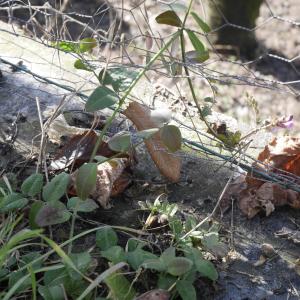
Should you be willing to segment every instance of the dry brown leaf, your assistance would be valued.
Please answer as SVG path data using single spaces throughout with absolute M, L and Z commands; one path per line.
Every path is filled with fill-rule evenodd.
M 235 184 L 233 183 L 225 195 L 225 199 L 239 193 L 238 200 L 238 205 L 242 212 L 250 218 L 254 217 L 261 210 L 265 211 L 267 216 L 271 214 L 275 209 L 275 207 L 286 205 L 299 209 L 300 207 L 300 194 L 292 190 L 283 187 L 276 183 L 266 182 L 260 179 L 253 178 L 251 173 L 248 174 L 243 183 L 243 178 Z M 295 183 L 300 183 L 298 177 L 300 174 L 300 138 L 284 137 L 280 137 L 274 139 L 269 145 L 265 146 L 264 150 L 259 154 L 258 159 L 261 163 L 256 163 L 253 167 L 261 169 L 265 171 L 276 173 L 281 175 L 285 175 L 284 172 L 290 172 L 289 177 L 292 178 L 294 173 Z
M 59 150 L 51 163 L 51 170 L 58 170 L 66 168 L 70 166 L 74 162 L 75 169 L 81 165 L 89 160 L 98 137 L 94 131 L 90 131 L 86 130 L 83 134 L 79 134 L 72 136 L 70 140 Z M 116 152 L 112 151 L 108 146 L 106 142 L 103 141 L 98 149 L 97 154 L 108 158 L 116 154 Z
M 170 298 L 170 293 L 164 290 L 160 289 L 155 289 L 157 290 L 152 290 L 145 293 L 134 299 L 137 300 L 169 300 Z
M 254 264 L 253 262 L 253 266 L 257 267 L 263 265 L 267 260 L 268 259 L 264 256 L 262 254 L 259 258 L 259 260 L 257 260 Z
M 269 145 L 265 146 L 265 149 L 258 155 L 258 160 L 274 168 L 278 168 L 283 170 L 288 171 L 296 175 L 300 175 L 300 138 L 294 138 L 286 136 L 280 137 L 274 139 Z
M 173 154 L 169 153 L 167 149 L 164 145 L 160 138 L 159 133 L 156 133 L 153 137 L 145 141 L 146 146 L 154 162 L 158 168 L 162 175 L 163 175 L 173 182 L 177 182 L 180 177 L 181 161 L 179 157 Z M 130 119 L 139 131 L 158 127 L 158 125 L 152 120 L 150 116 L 151 110 L 147 107 L 136 102 L 131 102 L 125 111 L 123 112 L 126 117 Z
M 261 246 L 261 250 L 264 256 L 265 256 L 269 258 L 270 258 L 276 255 L 276 252 L 274 248 L 271 244 L 265 243 L 264 242 Z
M 109 161 L 102 163 L 97 166 L 97 173 L 96 186 L 94 190 L 95 191 L 91 191 L 90 197 L 97 201 L 103 208 L 110 208 L 109 200 L 111 196 L 115 196 L 123 192 L 128 185 L 129 185 L 131 181 L 129 173 L 123 171 L 128 165 L 128 158 L 114 158 Z M 76 195 L 75 181 L 77 174 L 77 170 L 71 174 L 71 186 L 69 190 L 70 194 Z
M 127 159 L 123 158 L 116 158 L 107 162 L 100 164 L 97 169 L 97 173 L 96 190 L 91 194 L 92 198 L 98 201 L 100 205 L 104 208 L 110 208 L 109 199 L 112 193 L 113 187 L 117 182 L 117 179 L 120 177 L 127 165 Z M 126 188 L 130 181 L 128 180 L 127 185 L 123 185 L 123 190 L 119 189 L 118 191 L 119 193 Z

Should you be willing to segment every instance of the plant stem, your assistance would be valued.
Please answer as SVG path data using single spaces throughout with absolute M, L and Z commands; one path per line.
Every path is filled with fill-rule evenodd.
M 121 109 L 125 101 L 131 92 L 132 90 L 149 68 L 161 55 L 173 42 L 176 39 L 181 35 L 182 31 L 182 29 L 173 34 L 173 35 L 169 41 L 158 51 L 144 68 L 139 72 L 137 76 L 127 89 L 122 97 L 119 101 L 118 105 L 111 116 L 108 119 L 106 123 L 97 140 L 90 158 L 91 163 L 94 159 L 96 155 L 98 149 L 102 141 L 105 134 L 112 123 L 117 114 Z
M 189 86 L 192 96 L 194 102 L 197 108 L 200 115 L 201 120 L 204 121 L 205 124 L 209 130 L 211 134 L 217 138 L 219 140 L 220 140 L 217 133 L 215 131 L 210 125 L 207 121 L 199 104 L 197 98 L 190 76 L 188 68 L 186 65 L 185 49 L 184 38 L 184 29 L 186 21 L 192 7 L 193 1 L 194 0 L 190 0 L 187 12 L 186 13 L 182 25 L 180 33 L 180 39 L 181 47 L 182 61 L 185 72 L 186 73 Z
M 69 236 L 69 240 L 72 240 L 74 234 L 75 222 L 77 217 L 77 213 L 79 205 L 79 203 L 80 199 L 78 197 L 78 201 L 76 203 L 72 216 L 70 232 Z M 73 243 L 71 242 L 73 241 L 71 241 L 68 247 L 68 254 L 71 254 L 72 250 Z

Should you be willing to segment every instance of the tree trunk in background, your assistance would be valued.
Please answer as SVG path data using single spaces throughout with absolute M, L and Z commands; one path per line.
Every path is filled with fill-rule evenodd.
M 209 21 L 212 29 L 216 29 L 225 24 L 229 23 L 251 29 L 255 27 L 256 20 L 259 15 L 259 10 L 263 0 L 209 0 Z M 226 26 L 216 31 L 216 36 L 212 37 L 211 42 L 221 44 L 235 46 L 239 48 L 241 54 L 248 57 L 254 55 L 257 44 L 254 31 L 250 31 L 233 27 L 227 24 Z

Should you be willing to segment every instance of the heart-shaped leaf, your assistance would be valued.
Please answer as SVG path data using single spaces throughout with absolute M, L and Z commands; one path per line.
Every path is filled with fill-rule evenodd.
M 97 163 L 86 163 L 78 169 L 78 173 L 76 175 L 76 191 L 79 198 L 83 200 L 87 199 L 90 194 L 94 191 L 96 185 L 97 171 Z
M 45 203 L 42 201 L 35 201 L 31 206 L 29 214 L 29 224 L 31 229 L 35 229 L 39 228 L 38 223 L 37 225 L 35 220 L 38 212 Z
M 67 206 L 69 210 L 73 210 L 73 212 L 76 208 L 77 212 L 91 212 L 97 209 L 98 207 L 98 206 L 94 200 L 90 199 L 82 200 L 78 197 L 73 197 L 68 200 Z
M 105 258 L 114 264 L 116 264 L 120 262 L 125 262 L 126 260 L 126 256 L 125 252 L 123 248 L 119 246 L 113 246 L 107 250 L 101 251 L 101 256 Z
M 193 263 L 190 259 L 183 257 L 176 257 L 169 261 L 169 262 L 167 266 L 167 272 L 172 275 L 175 276 L 180 276 L 188 272 L 192 267 Z
M 97 231 L 96 236 L 96 243 L 99 248 L 103 251 L 104 251 L 112 247 L 117 245 L 118 239 L 116 232 L 110 227 L 109 226 L 105 226 Z
M 218 279 L 218 274 L 212 262 L 209 261 L 204 259 L 200 259 L 196 261 L 195 262 L 196 268 L 199 273 L 203 276 L 215 281 Z
M 124 91 L 130 86 L 137 76 L 138 72 L 134 70 L 129 69 L 126 67 L 115 67 L 106 69 L 100 70 L 99 77 L 100 82 L 104 85 L 111 85 L 115 91 L 119 92 L 120 91 Z
M 136 293 L 130 281 L 120 272 L 115 272 L 104 279 L 105 284 L 108 286 L 109 290 L 109 294 L 111 295 L 112 299 L 125 300 L 131 300 L 136 299 L 135 296 Z
M 159 276 L 157 284 L 158 288 L 165 290 L 169 290 L 170 287 L 176 282 L 178 278 L 169 274 L 164 273 L 160 273 Z
M 84 251 L 86 252 L 75 253 L 71 253 L 69 256 L 72 261 L 78 270 L 83 273 L 87 273 L 86 272 L 90 266 L 92 261 L 91 256 L 89 253 L 90 252 Z M 69 276 L 72 280 L 79 280 L 83 277 L 78 273 L 76 271 L 75 273 L 73 268 L 69 266 L 66 266 L 66 270 Z
M 127 253 L 127 260 L 130 266 L 135 270 L 136 270 L 147 260 L 151 259 L 155 259 L 158 257 L 152 253 L 139 248 L 138 248 L 133 251 Z
M 155 18 L 157 23 L 162 24 L 178 27 L 181 27 L 182 25 L 182 23 L 180 19 L 176 13 L 172 10 L 169 10 L 162 13 Z
M 65 298 L 63 287 L 58 285 L 56 286 L 45 286 L 39 285 L 38 290 L 39 294 L 43 297 L 44 300 L 64 300 Z
M 174 152 L 181 149 L 182 138 L 181 133 L 177 126 L 173 125 L 165 125 L 165 126 L 161 128 L 160 133 L 161 139 L 164 144 L 168 149 L 170 152 Z
M 46 201 L 51 202 L 58 201 L 65 193 L 69 184 L 70 176 L 69 174 L 63 172 L 58 175 L 57 175 L 48 183 L 44 186 L 43 191 L 43 199 Z
M 171 260 L 175 258 L 175 249 L 174 247 L 170 247 L 168 248 L 162 253 L 160 257 L 161 261 L 163 261 L 165 265 L 168 265 L 171 261 Z
M 108 145 L 110 149 L 116 152 L 127 152 L 131 145 L 131 137 L 130 133 L 124 132 L 120 132 L 112 137 L 108 142 Z
M 24 198 L 25 197 L 21 194 L 15 193 L 11 193 L 13 194 L 9 194 L 3 197 L 1 202 L 0 203 L 0 213 L 4 213 L 14 211 L 12 210 L 20 209 L 27 205 L 28 201 L 28 199 Z
M 185 280 L 179 280 L 176 284 L 176 289 L 178 292 L 182 300 L 197 300 L 196 291 L 192 283 L 192 282 Z
M 191 14 L 197 23 L 199 27 L 203 30 L 204 33 L 207 33 L 211 31 L 211 29 L 209 25 L 200 18 L 198 14 L 197 15 L 195 11 L 191 12 Z
M 69 220 L 69 219 L 71 215 L 66 208 L 64 204 L 58 201 L 54 201 L 56 202 L 49 202 L 44 204 L 39 210 L 36 215 L 35 221 L 38 226 L 42 227 L 63 223 Z
M 27 178 L 23 183 L 21 187 L 21 190 L 23 194 L 33 197 L 34 196 L 41 192 L 43 184 L 43 175 L 41 174 L 33 174 Z
M 89 97 L 86 103 L 85 107 L 86 111 L 91 112 L 92 112 L 106 108 L 110 107 L 117 103 L 119 99 L 117 94 L 113 91 L 105 86 L 101 86 L 101 87 L 96 88 L 92 94 Z

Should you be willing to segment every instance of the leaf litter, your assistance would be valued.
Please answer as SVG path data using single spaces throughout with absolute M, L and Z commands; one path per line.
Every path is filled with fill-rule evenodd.
M 287 205 L 296 209 L 300 209 L 300 194 L 293 190 L 287 189 L 276 183 L 272 182 L 267 182 L 257 178 L 253 178 L 251 172 L 246 175 L 239 175 L 232 183 L 230 187 L 224 196 L 222 206 L 226 208 L 230 205 L 232 197 L 237 198 L 239 208 L 248 218 L 252 218 L 258 213 L 263 210 L 268 217 L 274 211 L 276 207 Z M 298 176 L 300 176 L 300 138 L 295 138 L 287 136 L 274 138 L 258 156 L 257 161 L 253 166 L 254 168 L 265 171 L 274 173 L 279 176 L 292 180 L 296 184 L 300 184 L 300 180 Z

